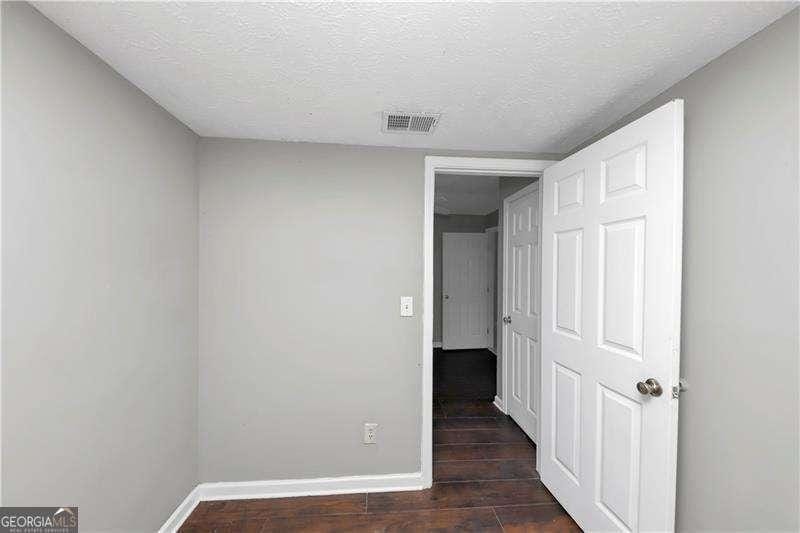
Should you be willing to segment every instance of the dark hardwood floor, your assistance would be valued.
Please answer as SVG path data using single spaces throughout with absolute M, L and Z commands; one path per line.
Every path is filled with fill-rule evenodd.
M 442 531 L 571 532 L 580 530 L 542 484 L 535 469 L 536 447 L 511 419 L 496 409 L 492 403 L 496 387 L 495 356 L 485 350 L 446 352 L 437 349 L 434 354 L 433 487 L 426 490 L 416 491 L 268 499 L 201 502 L 181 528 L 181 532 L 335 532 Z
M 433 389 L 435 399 L 480 399 L 493 400 L 496 393 L 496 357 L 487 349 L 444 351 L 440 349 L 434 349 Z

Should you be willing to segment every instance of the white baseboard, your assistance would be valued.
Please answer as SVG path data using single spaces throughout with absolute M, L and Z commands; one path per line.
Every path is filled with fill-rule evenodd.
M 198 491 L 199 487 L 197 485 L 181 503 L 158 531 L 158 533 L 171 533 L 177 531 L 183 523 L 193 511 L 199 502 Z
M 192 491 L 159 531 L 159 533 L 173 532 L 177 530 L 200 501 L 248 499 L 259 499 L 283 497 L 293 497 L 355 493 L 421 490 L 425 487 L 421 471 L 413 473 L 300 479 L 234 482 L 219 482 L 201 483 Z
M 443 344 L 441 341 L 433 341 L 432 344 L 433 348 L 442 348 Z
M 493 404 L 502 412 L 507 414 L 505 408 L 504 402 L 497 396 L 495 396 Z
M 323 478 L 237 482 L 202 483 L 199 487 L 201 501 L 214 500 L 268 498 L 372 492 L 421 490 L 423 486 L 422 473 L 415 473 Z

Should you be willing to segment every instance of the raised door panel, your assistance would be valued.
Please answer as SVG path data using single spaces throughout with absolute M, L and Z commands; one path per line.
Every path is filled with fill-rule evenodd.
M 615 525 L 624 531 L 636 531 L 638 527 L 639 491 L 640 471 L 639 455 L 641 443 L 641 403 L 598 383 L 597 404 L 597 415 L 595 491 L 595 504 Z
M 577 210 L 583 206 L 584 198 L 584 171 L 580 171 L 559 180 L 554 183 L 554 214 L 557 215 L 567 212 Z
M 601 202 L 646 191 L 646 145 L 639 145 L 624 151 L 601 162 L 600 186 L 601 196 Z
M 563 471 L 576 485 L 580 485 L 580 442 L 581 420 L 581 379 L 579 374 L 560 364 L 554 363 L 552 371 L 553 389 L 552 403 L 553 407 L 552 449 L 552 458 Z
M 639 359 L 642 359 L 643 343 L 644 303 L 644 266 L 645 218 L 629 220 L 601 225 L 600 231 L 599 262 L 599 299 L 601 306 L 598 318 L 599 345 L 606 349 Z
M 555 291 L 553 319 L 555 331 L 577 338 L 581 337 L 582 294 L 582 247 L 583 233 L 581 229 L 557 233 L 554 237 L 554 277 L 553 284 Z
M 526 377 L 528 385 L 527 394 L 525 400 L 525 407 L 529 416 L 538 420 L 541 388 L 540 385 L 541 381 L 540 377 L 541 365 L 539 342 L 531 338 L 527 338 L 526 361 Z

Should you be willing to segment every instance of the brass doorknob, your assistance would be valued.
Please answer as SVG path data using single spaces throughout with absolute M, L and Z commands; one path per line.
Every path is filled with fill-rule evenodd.
M 647 395 L 657 397 L 661 395 L 663 391 L 661 386 L 658 381 L 654 378 L 649 378 L 643 382 L 641 381 L 636 384 L 637 390 L 643 395 Z

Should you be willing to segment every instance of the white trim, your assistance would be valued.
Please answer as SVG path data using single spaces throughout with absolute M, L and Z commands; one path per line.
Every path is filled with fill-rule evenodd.
M 195 487 L 160 529 L 158 533 L 171 533 L 177 531 L 198 504 L 202 501 L 249 499 L 265 499 L 283 497 L 297 497 L 321 495 L 406 491 L 424 489 L 422 472 L 412 473 L 337 477 L 319 478 L 235 482 L 216 482 L 202 483 Z
M 199 503 L 199 485 L 193 489 L 170 516 L 158 531 L 158 533 L 169 533 L 177 531 L 188 517 L 189 517 Z
M 495 226 L 484 229 L 485 233 L 499 232 L 499 226 Z
M 432 343 L 432 347 L 435 348 L 442 348 L 443 344 L 441 341 L 435 341 Z
M 494 399 L 494 404 L 499 410 L 505 414 L 508 414 L 505 408 L 505 404 L 504 403 L 500 397 L 496 395 Z
M 3 487 L 2 483 L 3 475 L 2 452 L 3 448 L 2 425 L 2 400 L 0 400 L 0 506 L 2 506 L 4 501 L 3 496 Z M 2 349 L 2 298 L 0 297 L 0 398 L 2 398 L 2 366 L 3 362 Z M 0 260 L 0 295 L 2 294 L 2 263 Z M 0 43 L 2 38 L 2 10 L 0 10 Z M 2 62 L 0 59 L 0 86 L 2 86 Z M 2 151 L 0 148 L 0 169 L 2 169 Z M 2 174 L 0 170 L 0 191 L 2 191 Z M 2 116 L 2 104 L 0 101 L 0 116 Z M 0 192 L 0 207 L 2 205 L 2 195 Z M 2 208 L 0 208 L 0 220 L 2 220 Z M 2 146 L 2 136 L 0 133 L 0 146 Z M 2 233 L 2 224 L 0 224 L 0 236 Z M 2 249 L 2 245 L 0 241 L 0 249 Z
M 432 345 L 433 321 L 433 230 L 435 177 L 435 173 L 485 175 L 490 176 L 540 176 L 544 169 L 556 161 L 513 159 L 425 156 L 424 198 L 423 253 L 423 317 L 422 352 L 422 408 L 421 447 L 421 467 L 423 487 L 428 489 L 432 484 Z
M 323 478 L 230 482 L 203 483 L 198 487 L 201 501 L 252 499 L 357 493 L 419 490 L 423 489 L 422 475 L 419 471 L 414 473 L 336 477 Z
M 498 355 L 496 351 L 494 346 L 487 346 L 487 348 L 490 352 L 496 356 Z

